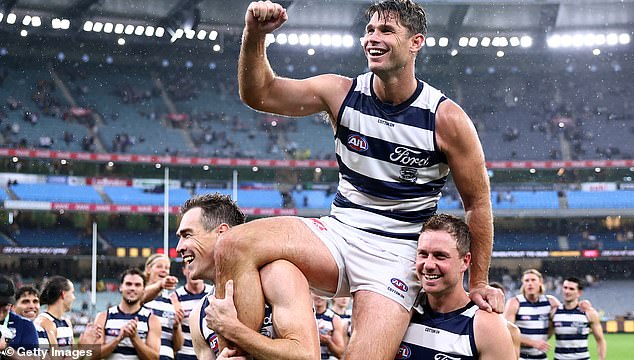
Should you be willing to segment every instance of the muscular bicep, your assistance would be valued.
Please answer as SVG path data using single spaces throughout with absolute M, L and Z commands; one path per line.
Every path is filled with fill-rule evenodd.
M 515 318 L 519 308 L 519 304 L 517 300 L 518 299 L 512 298 L 511 299 L 507 301 L 503 314 L 505 319 L 511 323 L 515 323 Z
M 312 301 L 307 281 L 303 274 L 291 263 L 283 260 L 279 260 L 268 265 L 261 270 L 261 278 L 265 298 L 272 308 L 273 326 L 280 338 L 295 340 L 308 348 L 318 348 L 318 338 L 316 324 L 312 308 Z M 278 280 L 284 278 L 284 283 Z
M 306 116 L 326 111 L 332 118 L 336 117 L 342 102 L 350 87 L 351 79 L 331 74 L 326 74 L 304 79 L 293 79 L 278 77 L 274 79 L 260 97 L 248 104 L 256 110 L 288 116 Z
M 490 203 L 490 187 L 486 169 L 484 153 L 474 125 L 465 112 L 456 104 L 447 99 L 438 106 L 437 115 L 437 128 L 436 133 L 438 146 L 445 155 L 452 173 L 452 177 L 460 194 L 466 210 L 470 209 L 482 202 Z

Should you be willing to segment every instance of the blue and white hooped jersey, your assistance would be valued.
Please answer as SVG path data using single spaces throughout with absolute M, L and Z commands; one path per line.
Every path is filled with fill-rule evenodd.
M 411 320 L 395 359 L 459 359 L 463 360 L 478 359 L 479 355 L 476 347 L 474 333 L 474 317 L 479 308 L 473 302 L 469 302 L 465 307 L 448 313 L 435 313 L 427 306 L 419 306 L 414 308 Z
M 159 318 L 161 323 L 161 345 L 159 355 L 160 353 L 159 360 L 169 360 L 174 359 L 174 355 L 172 337 L 175 314 L 175 308 L 171 300 L 167 291 L 163 290 L 158 297 L 151 301 L 144 304 L 145 307 L 151 310 L 153 314 Z
M 367 73 L 356 77 L 341 107 L 337 120 L 335 147 L 339 170 L 339 181 L 338 190 L 331 208 L 331 216 L 348 225 L 379 235 L 416 241 L 425 221 L 436 212 L 437 204 L 449 173 L 446 157 L 438 150 L 435 133 L 435 113 L 439 103 L 447 99 L 440 91 L 421 81 L 411 98 L 399 105 L 392 105 L 381 102 L 374 93 L 372 85 L 374 74 Z
M 317 323 L 317 328 L 320 333 L 325 334 L 331 334 L 334 329 L 333 319 L 339 316 L 331 308 L 327 308 L 323 313 L 319 313 L 315 312 L 315 315 Z M 332 355 L 326 345 L 320 344 L 321 359 L 329 359 Z
M 551 305 L 546 295 L 540 295 L 536 302 L 529 302 L 521 293 L 515 296 L 519 302 L 519 307 L 515 319 L 515 323 L 519 328 L 522 335 L 534 340 L 540 340 L 547 341 L 550 317 Z M 535 348 L 522 345 L 520 349 L 520 359 L 547 359 L 546 353 Z
M 179 360 L 196 360 L 197 358 L 193 347 L 190 328 L 190 314 L 193 309 L 203 297 L 205 297 L 213 291 L 213 286 L 205 284 L 203 291 L 197 294 L 190 293 L 184 286 L 178 287 L 175 291 L 182 309 L 184 313 L 184 317 L 181 323 L 181 325 L 184 341 L 182 348 L 176 353 L 176 358 Z
M 213 330 L 208 327 L 205 318 L 205 310 L 209 304 L 208 298 L 204 296 L 199 317 L 199 327 L 203 337 L 215 355 L 217 356 L 219 352 L 219 347 L 217 335 Z M 267 304 L 265 304 L 265 315 L 263 324 L 260 330 L 260 334 L 273 339 L 277 338 L 272 321 L 272 308 Z
M 73 345 L 74 341 L 74 337 L 73 328 L 67 320 L 63 319 L 58 319 L 54 316 L 48 312 L 44 312 L 39 315 L 53 322 L 56 328 L 57 336 L 57 344 L 61 347 L 69 347 Z M 40 342 L 42 341 L 38 339 Z
M 554 331 L 556 339 L 555 352 L 554 356 L 556 360 L 590 360 L 590 355 L 588 349 L 588 336 L 590 332 L 590 324 L 586 314 L 577 307 L 573 309 L 565 309 L 562 303 L 554 313 L 553 320 Z
M 137 332 L 140 339 L 145 341 L 149 331 L 149 319 L 153 312 L 149 308 L 141 307 L 137 312 L 128 314 L 121 311 L 118 306 L 112 306 L 107 311 L 106 319 L 104 327 L 105 341 L 107 344 L 120 335 L 121 330 L 126 323 L 132 319 L 137 318 Z M 107 359 L 112 360 L 135 360 L 139 359 L 136 349 L 129 337 L 124 337 L 119 343 L 112 353 Z
M 48 348 L 50 345 L 50 341 L 48 337 L 48 334 L 44 328 L 37 324 L 34 324 L 35 326 L 38 337 L 38 343 L 40 348 Z

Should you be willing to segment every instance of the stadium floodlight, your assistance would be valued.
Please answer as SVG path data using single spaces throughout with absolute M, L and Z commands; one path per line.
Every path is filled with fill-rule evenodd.
M 164 36 L 165 30 L 163 27 L 157 27 L 155 31 L 155 36 L 160 38 Z
M 145 27 L 141 25 L 137 25 L 135 28 L 134 34 L 138 36 L 139 36 L 143 35 L 145 31 Z
M 631 39 L 631 38 L 630 34 L 626 33 L 621 33 L 619 36 L 619 43 L 622 45 L 626 45 L 630 43 Z
M 212 47 L 213 51 L 217 52 L 221 51 L 221 46 L 218 44 L 216 44 Z
M 567 48 L 568 47 L 572 46 L 573 42 L 573 37 L 570 35 L 566 35 L 568 34 L 561 36 L 561 47 Z
M 354 45 L 354 39 L 352 35 L 347 34 L 342 37 L 342 43 L 344 47 L 349 48 L 353 47 Z
M 41 20 L 42 19 L 38 16 L 33 16 L 32 19 L 31 23 L 33 27 L 40 27 L 42 23 Z
M 469 39 L 466 37 L 460 37 L 458 44 L 461 47 L 466 47 L 468 45 Z
M 527 48 L 532 47 L 533 43 L 533 40 L 531 36 L 525 35 L 520 38 L 520 46 L 524 48 Z
M 286 44 L 287 42 L 287 35 L 283 33 L 281 33 L 276 36 L 276 42 L 282 45 Z
M 22 24 L 25 26 L 29 26 L 31 23 L 31 16 L 29 15 L 25 15 L 22 21 Z
M 573 37 L 572 43 L 573 47 L 578 48 L 584 45 L 584 36 L 581 34 L 574 34 Z
M 209 165 L 203 165 L 203 167 L 202 167 L 204 171 L 208 171 L 210 169 Z
M 310 37 L 308 34 L 304 33 L 303 33 L 299 35 L 299 44 L 302 46 L 308 46 L 310 43 Z
M 60 26 L 61 24 L 61 29 L 66 30 L 68 30 L 70 27 L 70 20 L 68 19 L 61 19 Z
M 512 47 L 516 47 L 520 45 L 520 39 L 516 36 L 512 36 L 509 40 L 509 42 Z
M 9 13 L 6 18 L 7 23 L 10 24 L 15 24 L 16 20 L 17 20 L 17 16 L 13 13 Z
M 322 34 L 321 37 L 321 43 L 323 46 L 328 47 L 332 45 L 332 38 L 330 34 Z
M 61 26 L 61 22 L 59 18 L 53 18 L 51 22 L 51 25 L 53 29 L 59 29 Z M 1 22 L 2 18 L 0 15 L 0 20 Z
M 124 31 L 125 26 L 123 24 L 119 23 L 117 23 L 114 28 L 115 35 L 116 34 L 122 34 Z
M 486 36 L 482 38 L 481 41 L 480 45 L 483 47 L 489 47 L 491 44 L 491 38 Z
M 3 20 L 4 16 L 4 15 L 1 11 L 0 13 L 0 22 Z
M 184 33 L 183 29 L 179 28 L 173 33 L 171 38 L 170 41 L 171 43 L 175 43 L 174 42 L 182 37 Z
M 124 33 L 127 35 L 132 35 L 134 33 L 134 29 L 135 29 L 134 25 L 129 24 L 125 26 Z
M 145 29 L 144 35 L 148 37 L 152 37 L 153 36 L 155 32 L 155 28 L 152 26 L 147 26 Z
M 20 36 L 25 37 L 28 35 L 28 31 L 24 29 L 22 31 L 21 29 Z
M 117 44 L 122 46 L 125 45 L 125 41 L 126 42 L 124 38 L 120 38 L 117 40 Z
M 95 22 L 93 26 L 93 27 L 92 31 L 97 32 L 101 32 L 103 29 L 103 23 L 99 22 Z
M 162 166 L 162 164 L 158 163 L 156 163 L 155 166 L 156 169 L 160 169 Z
M 477 47 L 478 42 L 478 38 L 476 37 L 470 37 L 468 41 L 468 45 L 471 47 Z
M 606 38 L 605 34 L 595 34 L 594 39 L 594 43 L 599 46 L 607 44 L 606 43 Z
M 341 47 L 343 43 L 343 40 L 341 35 L 339 34 L 335 34 L 333 35 L 332 36 L 332 46 L 335 47 Z
M 106 33 L 110 33 L 112 32 L 114 27 L 113 23 L 107 22 L 104 25 L 103 32 Z
M 313 56 L 315 54 L 315 50 L 314 48 L 310 48 L 307 50 L 307 54 L 310 56 Z
M 434 47 L 436 44 L 436 39 L 433 37 L 429 37 L 425 39 L 425 42 L 426 46 L 430 47 Z
M 450 53 L 451 56 L 456 56 L 458 54 L 458 50 L 456 49 L 452 49 Z
M 441 47 L 447 47 L 449 42 L 447 37 L 441 37 L 438 42 L 438 45 Z
M 275 43 L 275 35 L 271 34 L 273 33 L 269 33 L 265 35 L 265 46 L 269 46 L 273 43 Z
M 502 57 L 505 55 L 505 52 L 501 50 L 499 50 L 498 52 L 497 50 L 496 56 L 501 58 Z
M 584 35 L 584 40 L 583 45 L 587 47 L 591 47 L 595 45 L 595 35 L 590 33 Z
M 93 27 L 93 22 L 89 20 L 86 20 L 83 26 L 83 30 L 87 32 L 88 32 L 92 31 Z
M 320 46 L 321 44 L 321 36 L 318 34 L 316 33 L 312 33 L 310 37 L 310 45 L 313 46 Z
M 618 43 L 618 35 L 615 33 L 611 33 L 606 36 L 606 41 L 607 45 L 611 46 L 619 44 Z
M 292 33 L 288 35 L 288 44 L 290 45 L 294 45 L 298 44 L 298 36 L 296 33 Z
M 190 40 L 194 38 L 196 34 L 196 31 L 191 29 L 186 29 L 185 31 L 184 29 L 185 35 L 185 37 Z
M 203 29 L 202 29 L 200 30 L 199 30 L 197 35 L 197 39 L 201 40 L 205 40 L 207 35 L 207 31 Z
M 211 32 L 210 30 L 209 36 L 209 40 L 215 41 L 216 40 L 218 36 L 218 32 L 216 30 L 212 30 Z
M 597 48 L 595 48 L 595 50 L 594 48 L 592 52 L 593 54 L 593 55 L 597 56 L 601 54 L 601 50 Z

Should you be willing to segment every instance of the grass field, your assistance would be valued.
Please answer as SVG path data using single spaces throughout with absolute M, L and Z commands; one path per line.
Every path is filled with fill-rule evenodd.
M 606 360 L 629 360 L 634 359 L 634 334 L 605 334 L 607 345 L 607 355 Z M 589 347 L 591 359 L 598 359 L 596 348 L 596 342 L 591 334 L 589 337 Z M 549 359 L 554 359 L 554 335 L 549 341 L 553 350 L 549 351 L 548 356 Z

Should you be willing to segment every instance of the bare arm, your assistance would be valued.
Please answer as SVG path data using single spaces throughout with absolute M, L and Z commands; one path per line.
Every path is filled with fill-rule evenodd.
M 594 308 L 593 308 L 586 312 L 586 315 L 590 323 L 590 327 L 593 334 L 595 338 L 597 345 L 597 349 L 598 355 L 600 360 L 605 360 L 607 353 L 607 343 L 605 339 L 603 331 L 598 314 Z
M 252 2 L 249 6 L 245 15 L 245 23 L 239 60 L 238 79 L 240 96 L 243 102 L 256 110 L 288 116 L 304 116 L 327 111 L 333 120 L 336 116 L 342 101 L 351 84 L 351 80 L 344 77 L 330 74 L 313 77 L 301 80 L 289 79 L 276 76 L 267 58 L 265 44 L 265 36 L 282 26 L 288 18 L 286 11 L 280 5 L 268 2 Z
M 159 281 L 146 285 L 144 291 L 143 296 L 142 303 L 146 303 L 151 301 L 157 297 L 161 292 L 163 290 L 174 290 L 178 283 L 178 279 L 174 276 L 168 276 L 163 278 Z
M 328 348 L 329 352 L 338 358 L 341 358 L 345 349 L 344 341 L 343 336 L 344 329 L 343 328 L 343 322 L 339 316 L 335 316 L 333 319 L 333 329 L 332 334 L 328 335 L 320 334 L 320 341 L 324 341 Z
M 174 322 L 172 330 L 172 339 L 173 349 L 175 353 L 179 351 L 182 347 L 184 343 L 184 337 L 182 331 L 181 324 L 184 314 L 176 293 L 171 293 L 170 298 L 175 309 L 175 315 Z
M 485 159 L 482 147 L 473 124 L 465 112 L 456 104 L 448 99 L 439 105 L 437 111 L 437 142 L 440 149 L 446 156 L 451 170 L 454 182 L 460 194 L 465 210 L 465 219 L 469 227 L 472 238 L 471 246 L 472 260 L 469 281 L 470 297 L 480 308 L 488 311 L 492 310 L 501 313 L 504 306 L 504 297 L 501 291 L 488 286 L 488 274 L 493 244 L 493 224 L 489 178 L 486 170 Z
M 145 341 L 139 337 L 136 331 L 130 337 L 133 345 L 137 352 L 138 356 L 141 360 L 158 360 L 159 358 L 161 339 L 160 341 L 161 333 L 161 323 L 157 316 L 151 315 L 148 320 L 148 332 Z
M 42 327 L 46 332 L 49 340 L 49 344 L 53 347 L 58 347 L 57 338 L 57 329 L 55 325 L 52 321 L 45 317 L 40 315 L 35 319 L 34 323 Z
M 106 344 L 106 340 L 105 334 L 101 338 L 100 349 L 98 354 L 99 358 L 105 358 L 109 356 L 116 348 L 119 344 L 123 338 L 123 332 L 120 332 L 118 336 L 111 341 Z M 96 326 L 100 326 L 104 330 L 107 316 L 107 312 L 100 312 L 96 317 L 94 322 Z
M 261 270 L 261 277 L 266 300 L 271 306 L 273 310 L 273 323 L 278 339 L 270 339 L 248 328 L 238 320 L 232 302 L 227 302 L 233 295 L 233 285 L 231 281 L 227 283 L 225 301 L 218 304 L 218 300 L 210 297 L 210 305 L 206 310 L 208 322 L 213 317 L 211 327 L 228 340 L 233 342 L 246 352 L 259 359 L 312 359 L 319 358 L 319 345 L 316 324 L 312 309 L 312 302 L 307 281 L 301 272 L 293 265 L 287 261 L 279 260 L 268 265 Z M 223 309 L 218 308 L 219 304 Z M 279 281 L 283 278 L 284 282 Z
M 204 301 L 200 301 L 192 310 L 190 314 L 189 320 L 190 326 L 190 330 L 194 351 L 196 355 L 199 360 L 215 360 L 215 355 L 211 349 L 205 338 L 203 336 L 200 326 L 200 320 L 199 322 L 200 313 L 203 302 Z
M 482 311 L 477 311 L 474 322 L 474 333 L 476 345 L 481 360 L 488 360 L 511 359 L 516 358 L 516 355 L 511 335 L 506 326 L 506 321 L 497 314 L 489 313 Z M 495 337 L 490 335 L 495 333 Z

